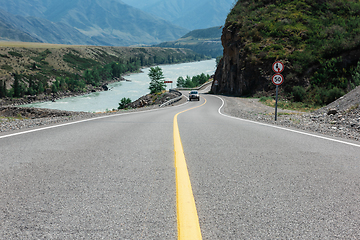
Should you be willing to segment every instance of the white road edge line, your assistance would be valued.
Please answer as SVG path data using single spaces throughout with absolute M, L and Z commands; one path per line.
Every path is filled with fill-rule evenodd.
M 49 126 L 35 129 L 23 131 L 24 132 L 19 132 L 6 135 L 0 136 L 0 139 L 21 135 L 34 132 L 50 129 L 66 126 L 75 124 L 85 122 L 102 119 L 106 118 L 119 116 L 124 115 L 137 114 L 147 112 L 162 110 L 167 109 L 165 108 L 156 108 L 158 109 L 153 109 L 135 112 L 131 112 L 125 113 L 115 114 L 98 117 L 81 120 L 72 122 L 65 123 L 57 125 Z M 188 102 L 185 102 L 185 103 L 175 106 L 172 107 L 179 107 L 183 105 L 188 104 Z
M 269 124 L 263 123 L 245 119 L 240 118 L 231 116 L 221 113 L 221 109 L 222 109 L 225 103 L 223 99 L 221 97 L 217 96 L 214 96 L 218 98 L 222 101 L 222 104 L 218 110 L 218 113 L 223 116 L 230 118 L 239 120 L 256 124 L 265 126 L 279 129 L 287 131 L 305 135 L 322 139 L 331 141 L 348 145 L 358 147 L 360 147 L 360 144 L 357 144 L 344 141 L 331 138 L 317 135 L 300 131 L 282 127 L 277 126 Z

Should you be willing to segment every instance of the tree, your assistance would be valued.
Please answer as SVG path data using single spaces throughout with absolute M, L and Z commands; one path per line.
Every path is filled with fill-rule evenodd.
M 195 87 L 193 83 L 191 78 L 189 78 L 191 77 L 187 75 L 186 79 L 185 80 L 185 87 L 190 88 L 191 88 Z
M 185 87 L 185 81 L 183 77 L 181 75 L 177 80 L 177 87 L 181 87 L 179 88 Z
M 131 103 L 131 99 L 129 98 L 124 98 L 126 97 L 122 98 L 119 104 L 119 105 L 118 109 L 121 110 L 119 109 L 124 109 L 127 105 Z
M 4 96 L 5 98 L 7 95 L 6 82 L 4 79 L 3 86 L 3 90 L 2 88 Z
M 3 81 L 0 81 L 0 98 L 6 97 L 5 96 L 3 88 Z
M 163 80 L 164 78 L 163 73 L 161 68 L 157 66 L 158 67 L 153 68 L 152 66 L 150 69 L 150 71 L 148 75 L 151 80 L 149 87 L 150 93 L 158 93 L 164 90 L 165 90 L 166 85 Z
M 13 87 L 14 97 L 17 98 L 21 96 L 21 89 L 19 80 L 19 76 L 18 74 L 14 74 L 14 79 L 15 79 L 13 84 L 12 87 Z

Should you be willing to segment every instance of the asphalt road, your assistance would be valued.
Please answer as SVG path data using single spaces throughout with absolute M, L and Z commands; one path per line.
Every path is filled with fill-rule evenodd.
M 335 141 L 271 126 L 223 116 L 218 111 L 222 104 L 221 99 L 208 95 L 202 95 L 201 101 L 191 101 L 184 105 L 151 111 L 112 116 L 11 136 L 0 134 L 0 239 L 177 239 L 176 193 L 175 182 L 173 120 L 177 113 L 196 107 L 178 115 L 178 124 L 193 191 L 203 239 L 360 239 L 360 146 L 353 142 Z

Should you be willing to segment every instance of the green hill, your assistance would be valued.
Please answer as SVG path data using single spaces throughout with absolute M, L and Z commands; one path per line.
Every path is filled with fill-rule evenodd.
M 186 49 L 157 48 L 151 47 L 107 47 L 85 46 L 61 45 L 38 43 L 4 42 L 0 42 L 0 106 L 1 104 L 1 98 L 24 97 L 31 99 L 39 99 L 39 95 L 43 95 L 55 97 L 59 95 L 70 94 L 74 95 L 91 91 L 96 91 L 104 85 L 113 81 L 120 81 L 121 76 L 127 73 L 139 71 L 141 67 L 148 66 L 195 61 L 207 59 L 202 55 Z
M 213 57 L 214 58 L 222 55 L 223 48 L 221 44 L 221 39 L 222 27 L 213 27 L 211 28 L 195 30 L 188 33 L 179 39 L 175 41 L 161 43 L 155 46 L 159 47 L 182 48 L 187 48 L 192 50 L 198 53 Z
M 283 73 L 285 80 L 281 88 L 281 94 L 286 98 L 298 101 L 304 101 L 321 105 L 332 101 L 353 88 L 360 83 L 358 76 L 359 70 L 357 66 L 360 56 L 360 2 L 353 0 L 348 1 L 339 0 L 310 1 L 306 0 L 284 1 L 264 0 L 256 1 L 238 1 L 227 18 L 223 34 L 225 53 L 217 72 L 217 78 L 220 84 L 216 90 L 220 92 L 239 95 L 261 93 L 273 93 L 274 87 L 270 81 L 272 74 L 271 65 L 276 59 L 285 62 L 285 69 Z

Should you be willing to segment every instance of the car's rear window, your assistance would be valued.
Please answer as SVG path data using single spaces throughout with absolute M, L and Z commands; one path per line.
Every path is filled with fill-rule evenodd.
M 198 94 L 198 92 L 197 91 L 193 91 L 189 94 Z

